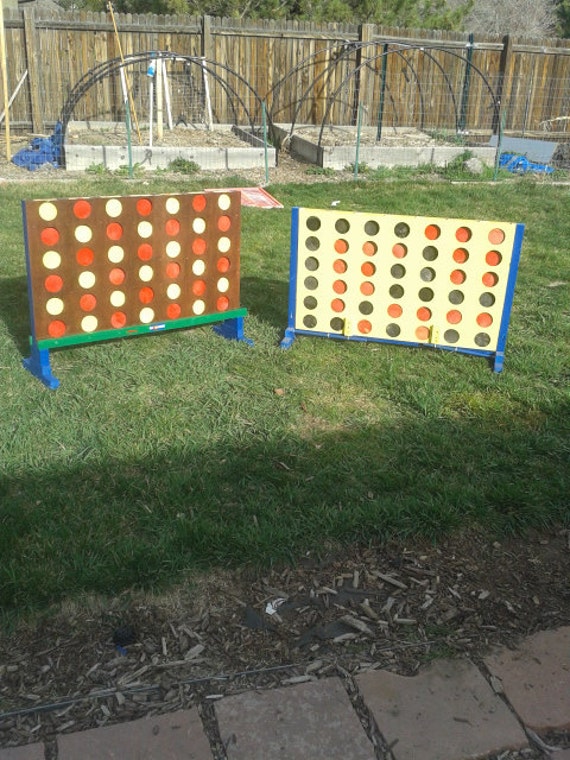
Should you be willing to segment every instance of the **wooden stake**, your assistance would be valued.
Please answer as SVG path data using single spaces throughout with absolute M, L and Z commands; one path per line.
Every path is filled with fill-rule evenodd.
M 166 68 L 166 62 L 164 58 L 159 59 L 162 64 L 163 85 L 165 102 L 166 107 L 167 111 L 167 122 L 169 130 L 173 131 L 173 123 L 171 106 L 170 87 L 169 81 Z
M 13 102 L 21 88 L 24 82 L 28 75 L 27 68 L 24 73 L 20 79 L 17 85 L 8 102 L 8 108 L 10 108 Z M 3 110 L 0 116 L 0 125 L 4 119 L 6 114 L 6 110 Z
M 213 118 L 210 94 L 209 84 L 208 73 L 206 65 L 206 59 L 202 56 L 201 63 L 203 75 L 204 88 L 206 104 L 206 123 L 208 130 L 213 130 Z
M 129 80 L 125 69 L 125 74 L 128 96 L 128 100 L 135 124 L 139 141 L 139 144 L 142 144 L 142 140 L 133 98 Z M 119 36 L 114 13 L 112 2 L 109 0 L 108 5 L 112 20 L 116 39 L 122 64 L 123 64 L 123 70 L 125 66 L 125 61 Z

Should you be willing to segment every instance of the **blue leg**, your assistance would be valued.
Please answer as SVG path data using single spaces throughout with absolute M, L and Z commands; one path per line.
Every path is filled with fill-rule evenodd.
M 495 373 L 499 373 L 502 371 L 504 363 L 504 352 L 500 351 L 496 352 L 494 357 L 493 368 Z
M 214 331 L 218 334 L 227 339 L 240 341 L 244 342 L 248 345 L 253 345 L 253 341 L 245 337 L 243 325 L 243 317 L 236 317 L 225 320 L 217 325 L 214 326 Z
M 31 354 L 29 358 L 23 360 L 22 365 L 50 389 L 55 389 L 59 386 L 60 382 L 52 373 L 50 364 L 49 349 L 40 349 L 35 342 L 32 342 Z
M 280 348 L 286 349 L 290 348 L 295 337 L 295 330 L 292 328 L 287 328 L 285 331 L 284 336 L 280 343 Z

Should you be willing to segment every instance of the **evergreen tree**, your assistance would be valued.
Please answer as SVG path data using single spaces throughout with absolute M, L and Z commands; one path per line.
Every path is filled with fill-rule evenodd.
M 380 25 L 451 30 L 461 29 L 464 17 L 470 10 L 474 0 L 460 0 L 451 5 L 445 0 L 113 0 L 113 7 L 116 13 L 139 13 L 170 14 L 182 13 L 245 18 L 305 20 L 320 22 L 330 22 L 375 23 Z M 100 11 L 107 10 L 107 0 L 57 0 L 62 7 L 83 8 Z M 567 4 L 570 0 L 562 0 Z
M 559 0 L 556 11 L 557 15 L 557 29 L 559 36 L 566 39 L 570 39 L 570 0 Z

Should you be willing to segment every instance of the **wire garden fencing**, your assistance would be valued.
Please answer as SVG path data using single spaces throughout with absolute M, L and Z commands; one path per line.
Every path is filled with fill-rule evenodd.
M 111 126 L 119 135 L 129 111 L 135 138 L 151 145 L 174 133 L 205 140 L 221 126 L 241 127 L 248 134 L 261 136 L 266 116 L 270 124 L 283 124 L 290 135 L 311 129 L 311 138 L 321 145 L 331 142 L 350 144 L 359 139 L 375 144 L 438 142 L 456 144 L 484 144 L 502 128 L 508 134 L 551 140 L 566 145 L 570 140 L 570 48 L 562 41 L 519 41 L 506 38 L 476 41 L 472 35 L 432 34 L 363 26 L 241 21 L 191 17 L 117 16 L 123 55 L 117 56 L 117 41 L 105 14 L 45 14 L 38 17 L 29 11 L 7 22 L 11 69 L 8 85 L 14 95 L 11 107 L 12 124 L 23 130 L 43 131 L 61 121 L 65 131 L 70 121 Z

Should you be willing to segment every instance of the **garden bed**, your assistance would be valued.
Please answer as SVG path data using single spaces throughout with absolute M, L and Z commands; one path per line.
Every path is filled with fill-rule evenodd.
M 441 138 L 413 128 L 384 128 L 379 140 L 377 127 L 364 127 L 359 131 L 354 127 L 327 126 L 322 130 L 317 126 L 298 126 L 291 133 L 291 125 L 273 125 L 273 133 L 275 141 L 289 148 L 292 156 L 326 169 L 342 170 L 356 163 L 364 164 L 370 168 L 426 165 L 445 166 L 467 150 L 489 167 L 495 163 L 496 148 L 477 144 L 469 145 L 464 141 L 446 142 Z
M 167 169 L 174 161 L 181 160 L 194 163 L 198 168 L 206 170 L 234 170 L 276 165 L 276 152 L 274 147 L 265 147 L 264 142 L 249 129 L 226 125 L 214 125 L 212 129 L 201 126 L 179 124 L 170 129 L 166 126 L 159 135 L 155 128 L 151 134 L 147 124 L 133 126 L 130 136 L 124 123 L 80 122 L 70 122 L 66 131 L 64 144 L 65 166 L 67 170 L 84 170 L 94 166 L 101 166 L 106 169 L 115 170 L 132 163 L 146 170 Z

